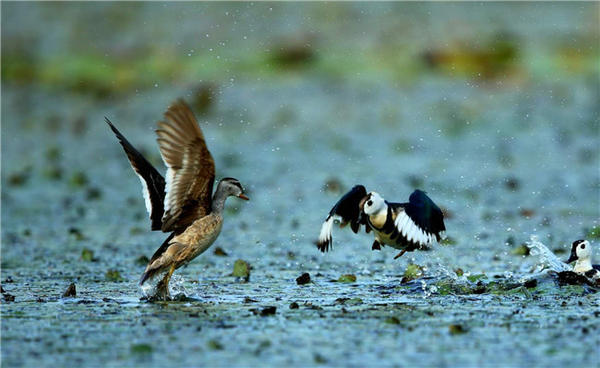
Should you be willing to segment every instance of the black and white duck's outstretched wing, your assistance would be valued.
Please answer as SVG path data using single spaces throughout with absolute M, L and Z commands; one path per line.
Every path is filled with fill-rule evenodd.
M 152 230 L 161 230 L 164 208 L 165 186 L 165 181 L 163 177 L 129 142 L 109 120 L 107 117 L 105 119 L 107 123 L 120 142 L 128 158 L 133 169 L 138 176 L 142 185 L 146 208 L 150 217 Z
M 366 224 L 364 220 L 361 216 L 360 202 L 367 194 L 365 187 L 361 185 L 356 185 L 337 202 L 331 210 L 325 221 L 322 225 L 317 244 L 318 249 L 324 252 L 329 250 L 332 245 L 332 229 L 334 221 L 336 220 L 340 221 L 340 227 L 343 227 L 349 224 L 353 232 L 357 233 L 361 224 Z M 366 226 L 367 231 L 371 230 Z
M 445 226 L 441 209 L 421 190 L 416 190 L 410 195 L 408 203 L 388 203 L 396 213 L 394 224 L 395 230 L 405 239 L 407 243 L 411 243 L 418 247 L 426 246 L 445 237 Z

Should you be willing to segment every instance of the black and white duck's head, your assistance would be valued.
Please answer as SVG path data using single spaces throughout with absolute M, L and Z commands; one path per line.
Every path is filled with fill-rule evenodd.
M 585 240 L 577 240 L 572 243 L 572 246 L 570 256 L 566 263 L 571 263 L 575 261 L 579 261 L 579 262 L 583 261 L 590 260 L 591 256 L 591 249 L 589 241 Z
M 370 192 L 363 200 L 363 205 L 362 209 L 365 214 L 369 215 L 373 215 L 378 213 L 385 208 L 385 200 L 376 192 Z
M 233 196 L 246 200 L 250 200 L 245 194 L 244 189 L 241 184 L 238 180 L 234 178 L 227 177 L 220 180 L 217 188 L 217 192 L 221 192 L 224 197 Z

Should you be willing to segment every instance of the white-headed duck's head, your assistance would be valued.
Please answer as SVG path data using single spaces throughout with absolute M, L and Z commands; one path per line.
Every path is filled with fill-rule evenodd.
M 363 200 L 363 212 L 368 215 L 372 215 L 377 213 L 382 210 L 385 206 L 385 200 L 376 192 L 370 192 Z
M 570 256 L 566 263 L 571 263 L 575 261 L 583 261 L 591 259 L 591 249 L 589 241 L 581 239 L 583 240 L 577 240 L 572 243 L 572 246 Z

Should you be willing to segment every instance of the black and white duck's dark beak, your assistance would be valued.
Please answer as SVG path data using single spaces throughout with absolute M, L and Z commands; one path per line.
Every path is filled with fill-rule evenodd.
M 575 250 L 573 249 L 570 254 L 570 256 L 568 260 L 565 263 L 569 264 L 577 260 L 578 258 Z
M 240 198 L 244 200 L 249 200 L 249 198 L 244 194 L 242 193 L 238 195 L 238 198 Z
M 357 220 L 359 224 L 364 224 L 366 223 L 365 221 L 364 223 L 366 214 L 364 212 L 364 206 L 366 202 L 370 197 L 370 194 L 367 194 L 369 195 L 363 197 L 359 202 L 359 208 Z

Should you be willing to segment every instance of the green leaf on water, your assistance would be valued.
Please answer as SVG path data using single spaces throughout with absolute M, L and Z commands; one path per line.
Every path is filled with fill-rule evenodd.
M 249 265 L 246 261 L 239 259 L 235 261 L 233 269 L 233 274 L 231 274 L 235 277 L 238 277 L 248 279 L 250 275 L 250 267 Z
M 224 348 L 223 346 L 219 341 L 215 340 L 209 340 L 207 343 L 208 348 L 212 350 L 223 350 Z
M 400 324 L 400 320 L 396 317 L 392 316 L 391 317 L 387 317 L 384 321 L 385 323 L 390 324 L 394 324 L 396 325 Z
M 356 282 L 357 279 L 355 275 L 351 274 L 346 274 L 341 276 L 340 276 L 337 281 L 343 283 L 352 283 Z
M 148 344 L 143 343 L 139 344 L 135 344 L 131 345 L 130 350 L 132 353 L 137 354 L 149 354 L 153 352 L 153 347 Z
M 357 298 L 352 298 L 348 299 L 345 303 L 347 305 L 358 305 L 363 304 L 363 300 L 361 298 L 355 297 Z

